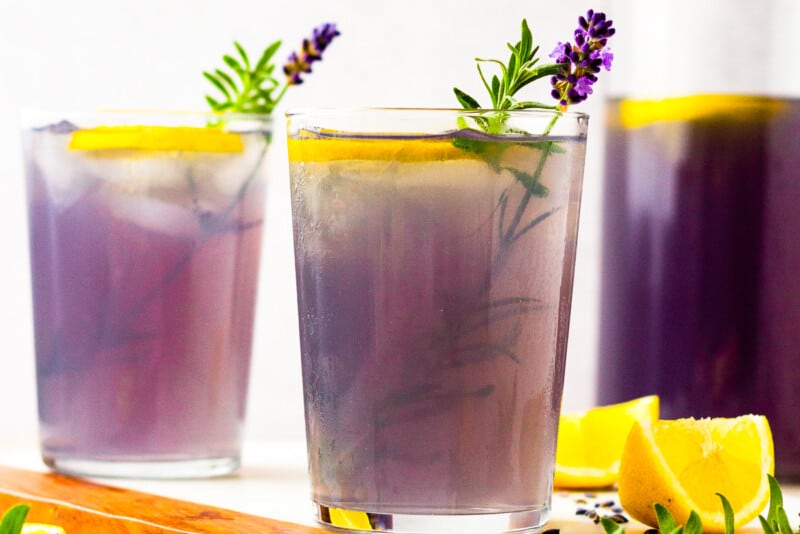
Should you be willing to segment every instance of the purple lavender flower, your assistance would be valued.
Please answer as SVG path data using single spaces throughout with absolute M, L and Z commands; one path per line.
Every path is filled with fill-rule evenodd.
M 608 39 L 614 35 L 613 21 L 606 19 L 605 13 L 589 10 L 585 16 L 579 17 L 579 27 L 574 31 L 574 43 L 559 43 L 550 56 L 560 67 L 557 73 L 551 78 L 552 96 L 559 101 L 560 108 L 565 109 L 570 105 L 584 101 L 592 91 L 592 85 L 598 80 L 596 75 L 603 68 L 610 70 L 613 59 L 613 55 L 607 47 Z
M 302 48 L 299 53 L 293 52 L 288 58 L 283 70 L 287 78 L 287 85 L 297 85 L 303 83 L 302 74 L 311 72 L 311 65 L 316 61 L 321 60 L 322 54 L 334 38 L 340 34 L 334 23 L 326 23 L 314 29 L 311 38 L 303 39 Z

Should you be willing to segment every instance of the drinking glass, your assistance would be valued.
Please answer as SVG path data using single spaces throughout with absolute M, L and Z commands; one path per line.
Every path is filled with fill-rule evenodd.
M 66 114 L 33 112 L 26 116 L 23 134 L 27 182 L 38 401 L 43 462 L 55 470 L 78 475 L 163 478 L 219 475 L 235 470 L 239 464 L 253 326 L 265 193 L 264 161 L 272 125 L 267 117 L 177 113 L 109 112 Z
M 399 532 L 527 532 L 544 524 L 549 516 L 557 429 L 563 381 L 588 116 L 547 111 L 480 112 L 440 109 L 301 110 L 288 114 L 288 142 L 309 468 L 317 520 L 334 527 Z

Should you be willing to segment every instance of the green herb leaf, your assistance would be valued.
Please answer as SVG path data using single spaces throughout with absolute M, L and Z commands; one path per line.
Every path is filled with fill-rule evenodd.
M 30 507 L 24 504 L 17 504 L 5 512 L 0 523 L 0 534 L 19 534 L 21 530 Z
M 715 493 L 721 499 L 724 515 L 725 534 L 734 534 L 734 513 L 731 505 L 727 498 L 721 493 Z
M 766 520 L 776 531 L 778 528 L 778 511 L 783 505 L 783 498 L 781 488 L 777 481 L 772 475 L 768 474 L 767 477 L 770 490 L 770 498 L 768 510 L 768 514 Z
M 684 534 L 702 534 L 702 522 L 698 514 L 694 510 L 690 512 L 690 515 L 684 528 Z
M 280 99 L 288 86 L 284 86 L 283 91 L 274 99 L 272 92 L 280 83 L 272 76 L 276 66 L 270 62 L 282 41 L 275 41 L 266 47 L 255 66 L 252 66 L 248 55 L 240 43 L 233 43 L 238 55 L 239 59 L 229 54 L 223 55 L 222 60 L 233 75 L 219 68 L 211 72 L 203 72 L 204 77 L 219 91 L 221 98 L 207 96 L 206 99 L 211 109 L 217 112 L 228 111 L 240 113 L 252 113 L 271 114 Z M 238 78 L 238 84 L 234 78 Z
M 556 64 L 547 65 L 542 67 L 535 67 L 539 60 L 537 54 L 539 50 L 538 46 L 534 47 L 532 34 L 527 22 L 524 18 L 521 27 L 521 38 L 516 44 L 506 43 L 511 53 L 506 64 L 498 59 L 488 59 L 476 58 L 476 66 L 480 77 L 491 99 L 492 107 L 497 110 L 526 109 L 530 108 L 557 109 L 557 106 L 531 101 L 518 101 L 515 97 L 517 92 L 530 83 L 538 79 L 555 74 L 558 68 Z M 481 63 L 494 63 L 499 67 L 501 75 L 493 75 L 489 84 L 481 67 Z M 467 105 L 463 99 L 464 92 L 454 88 L 457 99 L 465 109 L 478 109 L 476 100 L 470 97 Z M 490 133 L 505 133 L 502 129 L 505 120 L 490 124 L 493 128 L 499 128 L 500 131 L 486 130 Z
M 255 67 L 254 71 L 258 72 L 262 72 L 269 66 L 271 72 L 272 68 L 269 63 L 269 62 L 272 57 L 281 45 L 281 41 L 279 40 L 269 45 L 262 53 L 260 58 Z
M 607 534 L 625 534 L 625 529 L 619 524 L 611 519 L 607 517 L 600 517 L 600 523 L 603 528 Z
M 667 534 L 680 532 L 683 529 L 677 523 L 672 515 L 667 508 L 659 503 L 654 505 L 658 526 L 658 530 L 663 534 Z
M 234 41 L 234 45 L 241 57 L 244 64 L 245 70 L 250 71 L 251 70 L 248 56 L 243 48 L 238 42 Z
M 224 94 L 227 99 L 230 99 L 230 93 L 220 80 L 208 72 L 204 71 L 203 73 L 204 77 L 208 80 Z
M 769 523 L 763 516 L 759 515 L 759 517 L 758 518 L 761 524 L 763 530 L 765 534 L 777 534 L 776 532 Z
M 455 94 L 457 99 L 464 109 L 473 110 L 480 108 L 480 104 L 474 98 L 463 91 L 459 89 L 454 87 L 453 90 Z

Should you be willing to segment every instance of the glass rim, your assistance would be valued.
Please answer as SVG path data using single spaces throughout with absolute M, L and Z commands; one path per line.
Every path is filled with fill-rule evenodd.
M 510 110 L 488 108 L 472 109 L 449 107 L 366 107 L 322 107 L 318 108 L 310 107 L 302 107 L 289 109 L 285 113 L 286 118 L 306 116 L 321 116 L 325 117 L 350 115 L 354 116 L 374 113 L 397 114 L 404 113 L 449 114 L 472 115 L 482 115 L 492 113 L 506 113 L 512 116 L 525 117 L 551 117 L 557 115 L 569 119 L 579 120 L 587 119 L 591 116 L 586 112 L 541 108 L 533 108 Z

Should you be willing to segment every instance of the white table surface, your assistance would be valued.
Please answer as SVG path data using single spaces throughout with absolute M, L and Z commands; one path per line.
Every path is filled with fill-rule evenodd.
M 244 513 L 307 525 L 315 526 L 310 499 L 310 489 L 306 466 L 306 445 L 300 441 L 275 441 L 271 442 L 247 442 L 243 448 L 242 467 L 233 475 L 210 479 L 175 480 L 95 479 L 101 483 L 238 511 Z M 602 492 L 587 498 L 584 493 L 570 493 L 557 491 L 553 503 L 553 516 L 546 529 L 559 528 L 562 534 L 581 533 L 603 533 L 603 529 L 585 517 L 574 515 L 577 506 L 588 507 L 617 498 L 614 493 Z M 17 440 L 13 442 L 0 442 L 0 465 L 43 472 L 47 470 L 40 460 L 36 440 Z M 783 485 L 785 506 L 796 529 L 800 510 L 800 486 Z M 647 528 L 635 521 L 624 526 L 629 533 L 642 532 Z M 761 532 L 756 519 L 748 528 L 737 529 L 737 533 Z M 589 502 L 585 504 L 576 504 L 579 498 Z

